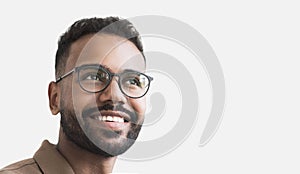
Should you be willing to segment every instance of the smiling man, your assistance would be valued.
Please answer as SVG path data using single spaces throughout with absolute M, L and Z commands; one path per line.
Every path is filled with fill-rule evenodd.
M 64 174 L 78 173 L 82 174 L 103 173 L 108 173 L 112 172 L 115 161 L 117 157 L 131 147 L 138 136 L 144 119 L 145 107 L 145 95 L 149 89 L 152 78 L 144 73 L 146 65 L 139 34 L 129 21 L 113 17 L 106 18 L 97 18 L 83 19 L 76 22 L 60 38 L 56 55 L 56 81 L 50 83 L 48 92 L 50 109 L 53 115 L 61 114 L 61 124 L 58 144 L 54 145 L 45 140 L 40 148 L 31 159 L 24 160 L 6 167 L 0 170 L 0 174 L 9 173 L 27 173 L 33 174 L 37 173 Z

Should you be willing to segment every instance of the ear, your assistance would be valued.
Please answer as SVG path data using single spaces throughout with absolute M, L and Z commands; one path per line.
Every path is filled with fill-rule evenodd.
M 53 82 L 50 82 L 48 89 L 49 105 L 51 111 L 53 115 L 57 115 L 59 113 L 60 109 L 60 91 L 59 87 L 56 82 L 51 81 Z

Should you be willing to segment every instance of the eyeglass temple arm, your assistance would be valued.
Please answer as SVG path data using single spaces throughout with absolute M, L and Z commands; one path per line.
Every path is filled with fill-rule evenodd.
M 150 82 L 153 81 L 154 78 L 150 76 L 147 77 L 150 79 Z M 147 87 L 151 84 L 150 83 L 145 86 L 146 87 Z
M 153 81 L 154 78 L 150 76 L 148 76 L 151 82 L 152 81 Z
M 75 71 L 75 68 L 72 69 L 72 70 L 61 76 L 56 79 L 56 83 L 57 83 L 62 80 L 62 79 L 66 77 Z

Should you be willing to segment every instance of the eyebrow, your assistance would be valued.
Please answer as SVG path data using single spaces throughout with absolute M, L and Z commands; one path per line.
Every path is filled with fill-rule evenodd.
M 105 69 L 111 72 L 112 72 L 112 69 L 109 67 L 105 65 L 99 64 L 83 64 L 76 67 L 85 66 L 91 66 L 100 67 Z M 120 72 L 134 72 L 143 73 L 139 71 L 138 70 L 130 69 L 129 69 L 125 69 L 122 71 Z
M 108 67 L 109 66 L 98 64 L 82 64 L 75 67 L 87 66 L 91 66 L 104 68 L 110 71 L 112 70 Z
M 136 70 L 130 69 L 125 69 L 121 72 L 134 72 L 143 73 L 141 72 Z

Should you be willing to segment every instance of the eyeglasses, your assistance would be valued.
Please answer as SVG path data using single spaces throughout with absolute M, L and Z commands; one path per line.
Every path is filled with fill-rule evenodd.
M 114 76 L 118 76 L 118 84 L 120 89 L 123 94 L 131 98 L 139 98 L 144 96 L 148 91 L 150 86 L 150 82 L 154 79 L 153 78 L 143 73 L 137 71 L 131 70 L 126 70 L 120 73 L 113 73 L 108 70 L 104 67 L 100 65 L 82 65 L 74 68 L 70 71 L 56 79 L 56 83 L 57 83 L 74 72 L 77 72 L 79 85 L 85 91 L 91 93 L 96 93 L 104 91 L 108 87 L 112 80 Z

